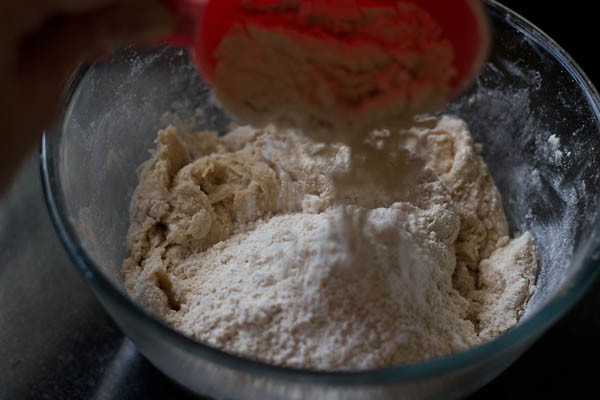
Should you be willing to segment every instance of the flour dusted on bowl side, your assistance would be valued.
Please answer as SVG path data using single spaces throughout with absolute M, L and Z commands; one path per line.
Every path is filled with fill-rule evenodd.
M 203 343 L 247 357 L 281 365 L 319 369 L 346 370 L 391 366 L 453 353 L 484 342 L 515 326 L 534 288 L 537 265 L 532 237 L 527 233 L 511 240 L 499 194 L 464 121 L 444 116 L 429 127 L 411 128 L 397 134 L 410 139 L 402 142 L 407 148 L 388 147 L 386 151 L 408 152 L 416 170 L 411 186 L 400 195 L 374 189 L 373 185 L 356 185 L 352 191 L 340 191 L 336 183 L 352 172 L 352 158 L 347 145 L 318 143 L 294 131 L 240 127 L 222 137 L 210 132 L 187 134 L 172 126 L 159 132 L 155 151 L 138 170 L 140 181 L 131 202 L 131 223 L 128 239 L 129 256 L 123 266 L 126 289 L 133 299 L 175 329 Z

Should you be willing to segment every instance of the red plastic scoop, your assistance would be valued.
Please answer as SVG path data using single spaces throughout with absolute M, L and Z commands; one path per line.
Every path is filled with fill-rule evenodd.
M 309 12 L 311 16 L 325 15 L 343 20 L 351 20 L 354 14 L 366 9 L 392 9 L 400 3 L 409 3 L 419 6 L 441 27 L 443 37 L 449 41 L 454 51 L 454 65 L 456 73 L 451 83 L 453 95 L 461 91 L 478 72 L 486 56 L 489 43 L 489 30 L 488 23 L 481 0 L 164 0 L 178 18 L 177 31 L 167 40 L 172 44 L 189 48 L 203 76 L 208 83 L 214 84 L 216 60 L 213 54 L 221 41 L 235 25 L 257 24 L 263 27 L 299 29 L 298 19 Z M 320 37 L 333 34 L 314 29 L 310 34 Z M 334 39 L 345 41 L 351 40 L 339 33 Z

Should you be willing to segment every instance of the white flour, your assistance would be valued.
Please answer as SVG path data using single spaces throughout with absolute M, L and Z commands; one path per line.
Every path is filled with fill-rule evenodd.
M 230 352 L 273 363 L 317 369 L 358 369 L 397 365 L 455 352 L 484 342 L 516 324 L 534 288 L 537 265 L 530 234 L 511 240 L 498 192 L 463 122 L 446 116 L 429 129 L 412 129 L 401 133 L 413 143 L 410 154 L 422 148 L 421 159 L 413 154 L 416 178 L 405 197 L 374 190 L 378 186 L 356 185 L 353 191 L 340 192 L 333 182 L 353 169 L 348 147 L 314 142 L 298 133 L 240 128 L 221 138 L 212 133 L 186 134 L 172 127 L 159 133 L 156 151 L 139 169 L 140 183 L 132 199 L 130 231 L 128 241 L 130 256 L 124 263 L 125 286 L 133 299 L 178 330 L 195 339 Z M 381 146 L 397 143 L 383 135 Z M 387 148 L 392 153 L 408 150 Z

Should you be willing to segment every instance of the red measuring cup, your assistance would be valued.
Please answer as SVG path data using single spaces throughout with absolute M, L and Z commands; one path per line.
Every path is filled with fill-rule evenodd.
M 223 38 L 235 24 L 248 24 L 259 18 L 264 27 L 266 19 L 272 26 L 285 27 L 286 21 L 290 21 L 291 14 L 298 13 L 298 7 L 285 8 L 291 3 L 300 3 L 311 8 L 312 12 L 326 13 L 334 17 L 347 18 L 364 8 L 394 7 L 399 3 L 412 3 L 424 9 L 442 29 L 443 35 L 452 45 L 454 52 L 454 65 L 456 73 L 451 83 L 453 95 L 459 93 L 477 74 L 485 59 L 489 44 L 489 28 L 482 2 L 478 0 L 301 0 L 295 1 L 274 0 L 164 0 L 177 17 L 177 30 L 167 39 L 171 44 L 188 48 L 205 80 L 210 84 L 214 84 L 216 61 L 214 53 Z M 242 6 L 242 3 L 250 3 L 261 9 L 261 13 Z M 265 18 L 265 13 L 273 15 Z

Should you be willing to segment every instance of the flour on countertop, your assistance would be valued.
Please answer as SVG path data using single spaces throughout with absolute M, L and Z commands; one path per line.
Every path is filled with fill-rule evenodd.
M 356 185 L 353 191 L 339 192 L 336 181 L 352 170 L 352 159 L 348 146 L 316 142 L 294 131 L 279 131 L 271 127 L 260 130 L 241 127 L 221 137 L 209 132 L 190 134 L 171 127 L 159 132 L 156 149 L 139 170 L 140 183 L 132 199 L 128 248 L 130 256 L 123 264 L 126 289 L 135 301 L 179 331 L 199 341 L 233 353 L 276 364 L 319 369 L 342 370 L 391 366 L 453 353 L 489 340 L 516 325 L 534 288 L 537 266 L 532 237 L 527 233 L 510 240 L 500 196 L 464 122 L 450 117 L 442 117 L 429 128 L 414 128 L 403 131 L 405 149 L 390 148 L 389 132 L 376 139 L 391 152 L 409 152 L 417 170 L 413 185 L 401 196 L 366 185 Z

